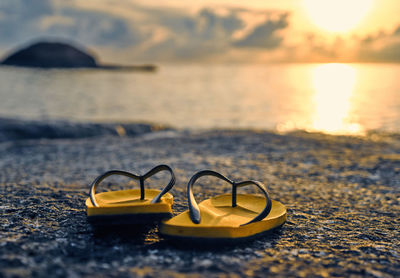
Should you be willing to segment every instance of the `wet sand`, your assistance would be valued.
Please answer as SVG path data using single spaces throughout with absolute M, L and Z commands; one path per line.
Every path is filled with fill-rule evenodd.
M 149 277 L 153 276 L 178 277 L 183 274 L 193 277 L 293 276 L 306 277 L 400 277 L 400 136 L 391 134 L 371 134 L 365 137 L 343 137 L 296 132 L 283 135 L 262 131 L 208 131 L 196 132 L 166 130 L 130 137 L 103 136 L 77 139 L 41 139 L 6 141 L 0 143 L 0 196 L 1 200 L 0 277 L 36 276 L 63 277 Z M 287 223 L 280 229 L 263 237 L 244 244 L 230 246 L 226 245 L 202 248 L 188 244 L 181 246 L 159 237 L 157 227 L 142 231 L 110 232 L 95 232 L 86 221 L 84 202 L 87 197 L 90 182 L 99 174 L 110 169 L 120 169 L 141 173 L 160 163 L 170 164 L 176 173 L 177 183 L 171 193 L 175 196 L 174 212 L 179 213 L 186 209 L 185 193 L 187 181 L 197 171 L 204 169 L 217 170 L 235 180 L 256 179 L 266 184 L 271 197 L 284 203 L 288 209 Z M 202 179 L 202 189 L 199 185 L 194 191 L 198 200 L 229 190 L 229 186 L 218 183 L 211 179 Z M 153 179 L 154 187 L 160 186 L 168 177 L 162 175 Z

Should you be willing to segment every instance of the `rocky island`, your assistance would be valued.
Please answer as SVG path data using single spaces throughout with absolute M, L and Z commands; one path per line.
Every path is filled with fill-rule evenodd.
M 157 67 L 153 65 L 141 65 L 131 66 L 113 65 L 105 64 L 107 65 L 99 64 L 96 60 L 95 55 L 90 54 L 87 52 L 69 44 L 60 42 L 52 42 L 40 41 L 42 42 L 37 42 L 14 52 L 5 58 L 1 63 L 1 65 L 24 67 L 45 68 L 95 68 L 104 69 L 127 70 L 154 71 Z

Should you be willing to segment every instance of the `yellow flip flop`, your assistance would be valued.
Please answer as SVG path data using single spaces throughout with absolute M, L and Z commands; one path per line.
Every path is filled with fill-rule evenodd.
M 211 170 L 205 170 L 197 173 L 190 179 L 187 188 L 189 210 L 186 211 L 166 221 L 162 222 L 160 229 L 161 233 L 169 237 L 183 239 L 216 240 L 239 240 L 248 239 L 259 235 L 263 233 L 279 227 L 286 221 L 286 207 L 278 201 L 271 200 L 264 186 L 261 182 L 249 180 L 236 183 L 219 173 Z M 195 200 L 192 189 L 194 183 L 201 177 L 207 175 L 219 178 L 231 184 L 232 186 L 232 194 L 224 194 L 202 201 L 199 205 Z M 258 187 L 264 195 L 263 197 L 249 194 L 237 194 L 237 188 L 242 187 L 248 185 L 254 185 Z
M 123 171 L 115 170 L 109 171 L 96 178 L 91 185 L 89 196 L 86 201 L 87 213 L 87 217 L 89 222 L 97 226 L 110 225 L 124 225 L 149 223 L 161 220 L 172 216 L 172 211 L 171 207 L 173 202 L 173 196 L 168 191 L 172 188 L 175 183 L 175 176 L 171 168 L 166 165 L 158 165 L 142 176 Z M 96 188 L 103 180 L 112 175 L 119 175 L 131 178 L 140 182 L 140 189 L 133 189 L 95 193 Z M 144 181 L 148 178 L 156 174 L 161 171 L 168 171 L 172 177 L 169 182 L 162 191 L 154 189 L 144 189 Z

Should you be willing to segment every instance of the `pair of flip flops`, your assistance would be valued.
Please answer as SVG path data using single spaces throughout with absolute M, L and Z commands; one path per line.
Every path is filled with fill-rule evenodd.
M 161 221 L 160 233 L 173 238 L 198 239 L 226 239 L 230 240 L 251 238 L 283 225 L 286 219 L 286 207 L 278 201 L 271 200 L 264 186 L 261 182 L 251 180 L 239 182 L 235 182 L 217 172 L 209 170 L 201 171 L 192 176 L 187 186 L 188 210 L 172 218 L 173 196 L 168 192 L 175 183 L 175 176 L 171 168 L 166 165 L 158 165 L 142 176 L 123 171 L 109 171 L 96 178 L 91 185 L 90 196 L 86 201 L 88 221 L 95 225 L 137 224 Z M 232 193 L 220 195 L 203 201 L 198 204 L 195 200 L 192 187 L 201 176 L 214 176 L 232 185 Z M 141 189 L 134 189 L 95 193 L 96 188 L 103 180 L 112 175 L 121 175 L 139 181 Z M 161 171 L 168 171 L 172 177 L 163 190 L 145 189 L 144 181 Z M 254 185 L 262 192 L 263 196 L 248 194 L 238 194 L 236 189 L 249 185 Z

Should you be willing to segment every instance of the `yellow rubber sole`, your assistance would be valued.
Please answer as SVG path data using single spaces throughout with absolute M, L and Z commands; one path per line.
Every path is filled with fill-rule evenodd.
M 267 217 L 260 221 L 241 226 L 241 225 L 250 221 L 264 209 L 266 201 L 264 197 L 246 194 L 237 194 L 237 207 L 232 207 L 232 194 L 225 194 L 202 201 L 199 205 L 201 216 L 201 222 L 198 224 L 193 223 L 189 215 L 189 211 L 186 211 L 172 218 L 161 223 L 160 232 L 167 236 L 178 238 L 221 239 L 244 239 L 253 237 L 276 228 L 284 224 L 286 220 L 286 207 L 278 201 L 272 200 L 272 207 L 270 212 Z
M 86 200 L 87 214 L 89 221 L 95 224 L 130 224 L 151 222 L 155 220 L 160 220 L 172 216 L 172 212 L 173 196 L 169 193 L 164 194 L 159 203 L 150 203 L 152 199 L 160 193 L 160 190 L 150 189 L 145 189 L 145 199 L 140 201 L 140 189 L 132 189 L 130 190 L 125 190 L 105 192 L 99 193 L 95 195 L 98 207 L 94 206 L 89 198 Z

